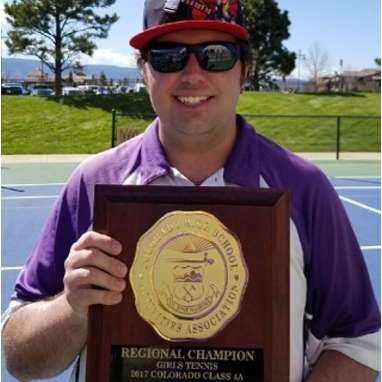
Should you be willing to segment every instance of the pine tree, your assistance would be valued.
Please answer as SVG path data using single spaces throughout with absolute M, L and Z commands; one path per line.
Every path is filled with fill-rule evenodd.
M 271 76 L 278 75 L 284 77 L 288 75 L 294 70 L 295 66 L 296 54 L 290 51 L 283 45 L 283 41 L 289 38 L 289 30 L 290 22 L 287 11 L 280 11 L 276 0 L 243 0 L 246 18 L 246 22 L 250 35 L 250 45 L 252 49 L 255 63 L 253 72 L 250 78 L 251 85 L 255 90 L 259 90 L 261 86 L 270 87 L 274 86 Z
M 106 86 L 108 83 L 107 78 L 104 72 L 103 71 L 100 73 L 99 84 L 102 86 Z
M 106 8 L 114 4 L 116 0 L 13 0 L 13 2 L 4 6 L 8 21 L 12 28 L 8 33 L 6 39 L 6 44 L 11 54 L 19 53 L 38 57 L 55 75 L 55 89 L 56 95 L 61 94 L 62 86 L 62 72 L 66 69 L 70 68 L 75 58 L 80 52 L 91 56 L 97 45 L 92 40 L 96 38 L 107 38 L 110 27 L 118 20 L 117 14 L 110 14 L 99 15 L 93 10 L 97 8 Z

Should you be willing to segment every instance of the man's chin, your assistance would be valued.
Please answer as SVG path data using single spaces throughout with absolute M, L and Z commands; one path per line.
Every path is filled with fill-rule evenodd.
M 211 138 L 217 136 L 221 130 L 221 125 L 216 123 L 217 119 L 203 117 L 204 118 L 184 118 L 177 115 L 173 115 L 173 118 L 163 123 L 161 129 L 163 135 L 168 135 L 168 137 L 172 137 L 178 139 L 191 139 L 193 138 L 202 140 L 203 139 L 208 140 L 210 136 Z
M 190 137 L 195 136 L 195 137 L 202 136 L 208 136 L 212 131 L 213 130 L 210 123 L 204 122 L 199 122 L 199 123 L 195 121 L 192 122 L 188 121 L 179 121 L 176 126 L 176 131 L 180 133 Z

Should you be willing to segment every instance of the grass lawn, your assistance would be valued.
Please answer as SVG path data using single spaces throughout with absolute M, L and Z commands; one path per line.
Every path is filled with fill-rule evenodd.
M 2 96 L 2 154 L 96 153 L 111 146 L 111 111 L 114 107 L 118 111 L 117 124 L 118 129 L 130 129 L 143 130 L 151 120 L 152 111 L 147 95 L 143 94 L 59 97 Z M 332 95 L 267 93 L 247 92 L 241 95 L 238 111 L 244 115 L 252 114 L 328 116 L 363 116 L 367 115 L 380 116 L 380 94 Z M 295 151 L 335 151 L 336 118 L 295 118 L 297 117 L 269 118 L 246 116 L 259 132 Z M 380 119 L 368 120 L 345 118 L 341 119 L 341 151 L 380 151 Z
M 380 116 L 380 94 L 357 94 L 347 95 L 305 94 L 261 93 L 247 92 L 242 95 L 239 104 L 239 111 L 243 114 L 300 115 L 310 116 L 302 118 L 292 117 L 263 118 L 247 116 L 247 119 L 256 127 L 257 131 L 294 151 L 317 152 L 336 151 L 336 140 L 337 116 Z M 340 118 L 341 138 L 340 143 L 341 151 L 366 151 L 375 152 L 380 151 L 380 119 L 368 119 Z M 324 116 L 333 116 L 329 118 L 321 118 Z

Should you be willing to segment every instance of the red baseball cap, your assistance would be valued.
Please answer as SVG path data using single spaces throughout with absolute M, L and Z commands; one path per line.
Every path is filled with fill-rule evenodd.
M 141 50 L 151 41 L 167 33 L 180 30 L 204 29 L 220 31 L 228 33 L 241 40 L 249 40 L 249 34 L 244 25 L 242 8 L 239 0 L 146 0 L 144 7 L 144 31 L 133 36 L 130 41 L 130 45 L 135 48 Z

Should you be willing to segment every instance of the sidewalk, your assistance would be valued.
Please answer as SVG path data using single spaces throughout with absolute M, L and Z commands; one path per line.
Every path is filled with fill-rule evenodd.
M 91 156 L 93 156 L 89 154 L 50 154 L 46 155 L 1 155 L 1 161 L 3 164 L 24 163 L 77 163 L 81 162 Z
M 72 154 L 68 155 L 60 154 L 53 154 L 51 155 L 3 155 L 0 161 L 4 164 L 21 163 L 79 163 L 92 155 L 89 154 Z M 340 153 L 340 160 L 381 160 L 381 153 L 368 153 L 363 152 L 359 153 L 345 153 Z M 336 152 L 326 152 L 324 153 L 296 153 L 300 156 L 306 159 L 313 160 L 336 160 Z
M 381 161 L 381 152 L 340 152 L 339 156 L 339 160 L 376 160 Z M 306 159 L 313 160 L 336 160 L 336 152 L 325 152 L 323 153 L 295 153 L 298 155 Z

